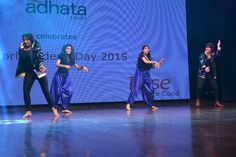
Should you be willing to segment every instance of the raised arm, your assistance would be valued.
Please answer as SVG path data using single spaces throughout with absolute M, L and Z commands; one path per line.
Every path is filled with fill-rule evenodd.
M 221 40 L 219 38 L 217 45 L 217 50 L 220 51 L 221 51 Z
M 217 47 L 214 57 L 219 57 L 220 56 L 222 47 L 221 46 L 221 40 L 219 38 L 217 45 Z

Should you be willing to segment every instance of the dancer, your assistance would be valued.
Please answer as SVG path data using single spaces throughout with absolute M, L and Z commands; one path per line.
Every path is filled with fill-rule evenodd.
M 71 82 L 68 71 L 74 66 L 76 69 L 81 70 L 81 69 L 86 72 L 88 71 L 88 68 L 84 66 L 79 66 L 79 65 L 75 63 L 75 59 L 73 46 L 69 44 L 65 44 L 67 45 L 64 45 L 60 54 L 56 62 L 56 67 L 57 65 L 58 69 L 54 76 L 51 87 L 50 92 L 53 99 L 55 103 L 55 106 L 57 109 L 59 101 L 61 100 L 62 108 L 62 112 L 65 113 L 72 113 L 68 108 L 71 100 L 72 94 Z
M 221 51 L 221 42 L 219 39 L 217 45 L 217 49 L 215 52 L 215 47 L 213 43 L 207 43 L 205 46 L 205 52 L 200 55 L 199 60 L 198 76 L 197 81 L 196 103 L 196 107 L 200 107 L 200 97 L 203 86 L 206 81 L 210 84 L 214 93 L 214 103 L 215 107 L 223 107 L 223 106 L 219 101 L 218 90 L 217 83 L 216 79 L 217 79 L 216 71 L 215 58 L 220 55 Z
M 59 115 L 57 109 L 55 108 L 48 89 L 48 83 L 46 75 L 45 77 L 46 71 L 46 67 L 44 66 L 42 49 L 41 48 L 38 42 L 39 41 L 36 41 L 31 33 L 26 33 L 22 35 L 22 42 L 18 52 L 19 56 L 19 59 L 15 77 L 24 77 L 23 86 L 24 101 L 25 103 L 26 108 L 26 112 L 23 116 L 23 118 L 27 118 L 31 116 L 32 117 L 30 92 L 33 84 L 36 79 L 37 79 L 40 85 L 47 102 L 51 107 L 53 112 L 54 117 L 58 117 Z
M 154 90 L 151 77 L 150 72 L 149 72 L 151 68 L 156 67 L 154 68 L 159 68 L 161 63 L 163 63 L 164 59 L 162 59 L 158 62 L 156 61 L 152 61 L 151 56 L 148 45 L 144 45 L 142 48 L 142 50 L 138 58 L 137 65 L 137 70 L 136 70 L 133 82 L 132 88 L 130 92 L 129 97 L 127 101 L 126 109 L 129 111 L 131 110 L 131 106 L 134 102 L 139 93 L 143 93 L 142 94 L 143 99 L 148 106 L 153 110 L 157 110 L 158 108 L 153 105 L 154 95 Z

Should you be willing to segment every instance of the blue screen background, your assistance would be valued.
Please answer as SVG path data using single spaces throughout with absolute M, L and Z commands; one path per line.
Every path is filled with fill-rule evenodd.
M 30 32 L 34 34 L 35 38 L 39 41 L 45 55 L 45 64 L 48 70 L 47 75 L 50 88 L 53 76 L 57 69 L 55 65 L 56 61 L 56 55 L 60 53 L 63 45 L 69 43 L 74 46 L 78 64 L 89 67 L 89 72 L 87 73 L 75 69 L 70 70 L 70 77 L 72 81 L 73 95 L 71 103 L 115 102 L 122 102 L 127 100 L 129 94 L 130 78 L 135 74 L 137 58 L 141 51 L 141 47 L 145 44 L 149 44 L 152 57 L 155 60 L 165 59 L 165 63 L 158 69 L 151 70 L 152 78 L 154 80 L 155 94 L 155 100 L 189 99 L 188 59 L 187 44 L 186 15 L 185 0 L 79 0 L 75 1 L 65 0 L 55 1 L 57 0 L 12 0 L 12 1 L 0 1 L 0 91 L 0 106 L 23 105 L 23 78 L 15 79 L 15 72 L 18 61 L 16 55 L 21 42 L 21 35 L 26 32 Z M 47 104 L 37 81 L 36 81 L 31 91 L 31 96 L 32 104 Z M 71 6 L 72 4 L 77 6 L 74 11 L 78 9 L 78 6 L 83 6 L 86 10 L 86 15 L 73 15 Z M 60 7 L 69 7 L 68 14 L 60 14 Z M 36 6 L 35 13 L 30 13 L 25 10 L 30 6 Z M 40 11 L 46 13 L 38 13 L 37 8 L 41 4 Z M 56 5 L 49 10 L 49 3 Z M 90 58 L 91 55 L 96 56 L 94 61 Z M 44 4 L 47 4 L 47 12 Z M 142 100 L 141 96 L 136 100 Z M 58 6 L 59 13 L 56 11 Z

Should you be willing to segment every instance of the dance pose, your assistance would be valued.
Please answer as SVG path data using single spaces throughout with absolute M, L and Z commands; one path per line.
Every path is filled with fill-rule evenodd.
M 143 100 L 144 100 L 146 104 L 150 107 L 150 109 L 154 110 L 159 109 L 153 105 L 154 95 L 154 90 L 150 73 L 150 69 L 155 67 L 158 68 L 161 66 L 159 65 L 163 63 L 163 59 L 160 59 L 162 60 L 158 62 L 156 61 L 152 61 L 151 56 L 148 45 L 144 45 L 142 48 L 142 52 L 140 54 L 138 58 L 137 65 L 137 70 L 136 70 L 133 82 L 132 88 L 130 92 L 129 97 L 127 101 L 126 109 L 129 111 L 131 110 L 131 106 L 134 102 L 139 93 L 142 93 Z
M 200 107 L 200 97 L 203 86 L 206 81 L 210 84 L 214 93 L 214 101 L 215 101 L 214 105 L 217 107 L 222 107 L 224 106 L 220 104 L 219 100 L 217 83 L 216 79 L 217 79 L 216 71 L 215 58 L 220 55 L 221 47 L 221 41 L 219 40 L 217 44 L 217 49 L 215 52 L 215 48 L 214 44 L 210 43 L 207 43 L 205 46 L 205 52 L 200 55 L 199 60 L 198 76 L 197 81 L 196 103 L 196 107 Z
M 72 45 L 68 44 L 64 46 L 63 46 L 62 50 L 56 62 L 56 67 L 57 65 L 58 69 L 54 76 L 51 86 L 50 92 L 53 99 L 55 103 L 55 106 L 57 109 L 59 101 L 61 100 L 62 108 L 62 112 L 65 113 L 71 113 L 71 112 L 68 108 L 71 100 L 72 94 L 71 82 L 68 71 L 74 66 L 76 69 L 86 71 L 87 73 L 88 69 L 88 68 L 84 66 L 79 66 L 79 65 L 75 63 L 75 59 L 74 52 Z
M 24 100 L 26 108 L 26 112 L 23 116 L 23 118 L 27 118 L 31 116 L 32 117 L 30 92 L 33 84 L 36 79 L 37 79 L 40 85 L 47 102 L 51 107 L 55 118 L 59 116 L 57 109 L 55 108 L 49 92 L 48 85 L 47 77 L 45 76 L 46 68 L 44 65 L 43 59 L 43 55 L 41 47 L 39 45 L 38 41 L 36 41 L 31 33 L 27 33 L 22 35 L 22 42 L 18 52 L 19 56 L 19 59 L 15 77 L 20 77 L 24 76 L 23 86 L 23 90 Z M 43 75 L 38 75 L 38 74 L 42 74 Z

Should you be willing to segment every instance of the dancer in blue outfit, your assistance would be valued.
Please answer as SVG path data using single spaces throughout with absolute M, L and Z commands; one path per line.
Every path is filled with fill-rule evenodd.
M 54 76 L 51 86 L 50 92 L 53 99 L 55 103 L 55 107 L 57 108 L 60 100 L 62 107 L 62 112 L 65 113 L 72 113 L 68 108 L 70 103 L 73 92 L 72 93 L 71 82 L 69 75 L 69 72 L 68 72 L 72 67 L 73 65 L 76 69 L 86 71 L 88 71 L 88 68 L 84 66 L 79 66 L 79 65 L 75 63 L 75 58 L 74 53 L 73 46 L 69 44 L 65 44 L 67 45 L 63 46 L 62 50 L 56 62 L 56 67 L 57 65 L 58 69 Z
M 154 95 L 154 90 L 150 73 L 150 69 L 155 68 L 159 68 L 160 66 L 160 64 L 162 64 L 164 60 L 162 58 L 159 62 L 155 61 L 152 61 L 151 56 L 148 45 L 144 45 L 142 48 L 142 50 L 138 58 L 137 65 L 137 69 L 134 76 L 132 87 L 130 92 L 129 97 L 127 101 L 126 109 L 129 111 L 131 110 L 131 106 L 134 102 L 139 93 L 142 93 L 143 100 L 144 100 L 146 104 L 150 107 L 150 109 L 154 110 L 159 109 L 153 105 Z

